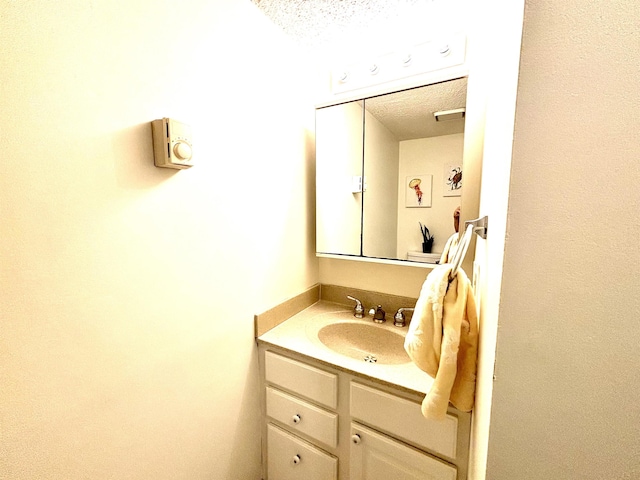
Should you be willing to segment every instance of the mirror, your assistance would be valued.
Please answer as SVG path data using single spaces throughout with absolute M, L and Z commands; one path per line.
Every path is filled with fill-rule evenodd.
M 453 213 L 461 204 L 463 188 L 462 175 L 467 78 L 461 78 L 449 81 L 316 109 L 316 165 L 317 253 L 436 263 L 454 229 Z M 423 226 L 434 236 L 430 254 L 423 252 Z

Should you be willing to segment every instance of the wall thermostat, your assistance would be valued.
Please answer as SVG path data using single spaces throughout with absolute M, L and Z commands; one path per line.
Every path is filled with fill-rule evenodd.
M 157 167 L 180 169 L 185 169 L 193 166 L 191 128 L 187 125 L 169 118 L 164 118 L 152 121 L 152 130 L 154 150 L 154 162 Z

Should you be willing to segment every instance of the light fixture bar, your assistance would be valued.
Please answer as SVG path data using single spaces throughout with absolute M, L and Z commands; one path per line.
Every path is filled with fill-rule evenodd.
M 434 117 L 437 122 L 464 119 L 465 115 L 466 108 L 460 108 L 451 110 L 434 112 Z

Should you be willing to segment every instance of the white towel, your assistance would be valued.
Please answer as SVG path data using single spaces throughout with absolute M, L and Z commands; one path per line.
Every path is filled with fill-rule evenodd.
M 464 271 L 460 268 L 450 285 L 448 279 L 453 265 L 445 264 L 434 268 L 425 280 L 420 293 L 404 344 L 405 349 L 412 360 L 418 367 L 435 379 L 423 402 L 421 410 L 424 416 L 431 419 L 444 419 L 449 402 L 461 411 L 471 411 L 474 405 L 476 376 L 478 331 L 476 307 L 470 283 Z

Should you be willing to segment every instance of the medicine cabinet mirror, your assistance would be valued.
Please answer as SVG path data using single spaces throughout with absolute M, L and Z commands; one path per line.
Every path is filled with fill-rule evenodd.
M 454 233 L 453 212 L 460 206 L 465 184 L 469 179 L 463 176 L 463 157 L 467 79 L 459 78 L 444 82 L 316 109 L 316 163 L 317 253 L 323 254 L 435 263 L 450 236 Z M 430 256 L 424 253 L 422 224 L 434 238 Z

